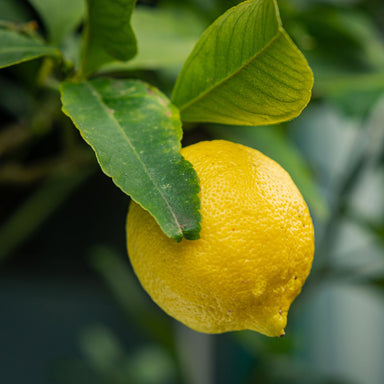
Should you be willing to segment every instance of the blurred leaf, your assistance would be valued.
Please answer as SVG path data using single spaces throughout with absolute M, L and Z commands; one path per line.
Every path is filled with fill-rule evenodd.
M 349 5 L 334 0 L 332 5 L 329 1 L 293 2 L 286 0 L 279 3 L 281 13 L 287 29 L 298 45 L 302 47 L 315 75 L 316 81 L 313 93 L 315 97 L 327 98 L 331 102 L 349 114 L 361 117 L 369 112 L 369 109 L 383 91 L 384 43 L 379 24 L 375 24 L 374 18 L 367 12 L 362 12 L 361 7 L 347 6 Z
M 182 119 L 186 121 L 212 122 L 228 124 L 259 125 L 275 123 L 293 118 L 298 115 L 307 104 L 310 98 L 313 81 L 312 73 L 304 57 L 292 42 L 282 27 L 276 2 L 272 0 L 253 0 L 242 3 L 231 9 L 218 19 L 205 31 L 187 60 L 178 78 L 171 98 L 180 109 Z
M 383 277 L 370 280 L 368 284 L 377 288 L 382 289 L 384 290 L 384 275 Z
M 155 345 L 143 346 L 145 347 L 135 345 L 133 349 L 120 341 L 119 336 L 115 334 L 114 330 L 103 324 L 94 324 L 85 327 L 81 332 L 79 342 L 83 357 L 82 359 L 68 359 L 55 363 L 52 380 L 56 383 L 97 383 L 120 384 L 134 383 L 147 384 L 176 384 L 177 368 L 169 353 L 163 348 Z M 128 347 L 130 351 L 128 354 L 125 347 Z
M 67 36 L 67 37 L 62 43 L 60 47 L 61 52 L 64 60 L 68 66 L 73 64 L 74 71 L 78 71 L 80 67 L 82 42 L 82 36 L 78 34 L 72 34 Z
M 59 170 L 53 173 L 33 195 L 26 200 L 0 228 L 0 262 L 4 260 L 11 252 L 31 235 L 65 200 L 90 174 L 89 169 L 80 169 L 76 171 L 71 169 L 67 172 L 63 172 Z
M 115 60 L 126 61 L 134 57 L 137 51 L 137 45 L 135 36 L 131 26 L 131 15 L 135 4 L 135 0 L 122 0 L 118 1 L 98 0 L 87 0 L 87 12 L 88 12 L 85 29 L 84 43 L 82 61 L 82 69 L 83 75 L 87 75 L 97 69 L 102 65 Z
M 350 115 L 363 116 L 370 112 L 372 106 L 384 93 L 384 73 L 378 72 L 376 73 L 360 73 L 347 75 L 345 74 L 336 74 L 325 76 L 320 76 L 314 88 L 314 96 L 326 98 Z
M 341 12 L 342 22 L 345 29 L 350 31 L 356 36 L 356 40 L 359 42 L 363 52 L 363 56 L 365 60 L 373 69 L 382 70 L 384 63 L 384 41 L 380 29 L 375 26 L 372 19 L 359 12 L 346 12 L 344 8 Z
M 362 218 L 358 218 L 359 224 L 363 227 L 369 230 L 376 238 L 376 239 L 380 241 L 383 246 L 384 246 L 384 223 L 381 224 L 373 223 Z M 384 251 L 383 254 L 384 256 Z
M 158 347 L 146 347 L 139 350 L 132 356 L 128 358 L 129 365 L 128 365 L 130 376 L 132 379 L 132 383 L 149 384 L 166 384 L 175 383 L 176 374 L 176 370 L 173 362 L 165 351 Z
M 220 138 L 236 142 L 253 147 L 271 158 L 277 162 L 289 173 L 307 202 L 309 206 L 318 217 L 324 219 L 328 214 L 328 207 L 325 199 L 320 192 L 313 175 L 308 167 L 307 163 L 300 153 L 286 137 L 284 137 L 279 127 L 273 126 L 243 127 L 210 126 L 209 131 L 213 133 L 215 138 Z
M 91 366 L 99 373 L 107 373 L 117 369 L 119 364 L 124 356 L 123 349 L 115 335 L 106 327 L 102 325 L 94 325 L 85 329 L 81 334 L 80 341 L 81 348 Z
M 363 73 L 350 75 L 338 76 L 334 76 L 330 79 L 323 79 L 316 84 L 316 88 L 320 95 L 325 97 L 336 94 L 347 94 L 352 92 L 365 91 L 379 91 L 384 92 L 384 72 L 379 73 Z
M 153 69 L 181 67 L 203 30 L 203 25 L 199 18 L 192 12 L 182 9 L 167 9 L 143 7 L 137 7 L 133 13 L 132 18 L 132 25 L 136 34 L 138 43 L 138 55 L 130 61 L 125 63 L 114 62 L 103 67 L 103 71 L 118 70 L 125 70 L 135 68 Z
M 5 76 L 0 76 L 0 106 L 6 111 L 19 120 L 27 113 L 33 99 L 26 89 L 25 84 L 17 82 L 10 78 L 4 73 Z M 7 144 L 3 142 L 0 142 L 0 154 L 1 156 L 2 148 Z
M 84 0 L 28 0 L 35 8 L 39 12 L 48 31 L 49 39 L 50 42 L 57 45 L 80 24 L 85 12 L 85 5 Z
M 368 228 L 372 226 L 372 230 L 379 236 L 381 231 L 382 238 L 384 241 L 384 168 L 371 166 L 369 162 L 375 154 L 371 152 L 369 157 L 362 162 L 362 170 L 358 169 L 354 171 L 358 177 L 358 181 L 352 190 L 347 190 L 344 192 L 348 192 L 345 204 L 348 208 L 348 214 L 353 213 L 353 217 L 365 226 L 369 223 Z
M 169 349 L 173 350 L 173 333 L 170 321 L 165 317 L 161 311 L 156 309 L 156 307 L 148 296 L 143 291 L 133 273 L 129 268 L 128 258 L 123 259 L 109 248 L 100 246 L 95 248 L 91 254 L 91 262 L 93 266 L 104 279 L 111 290 L 114 296 L 122 308 L 127 314 L 136 324 L 140 328 L 147 334 L 151 335 Z
M 176 375 L 174 363 L 167 352 L 160 347 L 153 347 L 151 346 L 133 350 L 135 352 L 127 355 L 117 337 L 110 329 L 105 326 L 100 324 L 87 327 L 82 333 L 80 340 L 80 345 L 90 367 L 105 379 L 102 382 L 117 384 L 133 383 L 148 384 L 166 384 L 173 383 Z
M 58 55 L 58 51 L 53 47 L 44 44 L 23 34 L 9 30 L 0 30 L 0 39 L 1 43 L 0 50 L 0 68 L 2 68 L 47 55 L 50 56 L 54 56 Z
M 13 0 L 0 0 L 0 19 L 12 22 L 21 22 L 21 23 L 25 22 L 29 19 L 29 15 L 27 10 L 21 2 Z
M 351 71 L 373 69 L 381 70 L 384 64 L 384 49 L 383 42 L 380 31 L 374 24 L 371 19 L 355 9 L 348 9 L 344 6 L 335 6 L 327 4 L 318 4 L 306 11 L 298 13 L 297 20 L 305 29 L 312 41 L 313 51 L 314 56 L 322 60 L 326 60 L 333 68 L 334 71 L 337 68 Z
M 180 241 L 183 236 L 188 239 L 195 239 L 199 237 L 200 225 L 199 201 L 198 194 L 199 189 L 198 178 L 191 164 L 183 159 L 180 153 L 182 132 L 178 111 L 161 92 L 142 82 L 131 80 L 116 80 L 101 79 L 80 83 L 63 83 L 61 90 L 62 94 L 63 110 L 73 121 L 85 139 L 95 151 L 99 162 L 104 172 L 112 178 L 115 184 L 153 215 L 166 235 Z

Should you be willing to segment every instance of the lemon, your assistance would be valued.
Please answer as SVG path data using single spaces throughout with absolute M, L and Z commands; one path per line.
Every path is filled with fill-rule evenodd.
M 200 191 L 202 222 L 201 239 L 192 241 L 183 239 L 180 244 L 165 236 L 151 215 L 134 202 L 130 206 L 127 222 L 127 247 L 132 266 L 142 285 L 156 303 L 167 313 L 194 330 L 207 333 L 219 333 L 236 330 L 250 329 L 269 336 L 282 336 L 286 327 L 288 308 L 299 293 L 311 269 L 314 250 L 314 230 L 308 209 L 300 193 L 288 174 L 278 164 L 255 149 L 221 140 L 198 143 L 182 149 L 182 156 L 192 163 L 200 180 Z

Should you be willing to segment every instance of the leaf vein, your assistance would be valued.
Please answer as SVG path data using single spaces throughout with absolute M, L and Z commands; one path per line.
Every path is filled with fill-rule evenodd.
M 179 229 L 181 236 L 182 234 L 182 227 L 179 222 L 168 201 L 160 187 L 153 178 L 149 170 L 146 165 L 140 157 L 135 147 L 116 118 L 108 112 L 107 106 L 103 103 L 103 99 L 94 87 L 90 84 L 86 82 L 86 85 L 90 90 L 92 94 L 96 97 L 103 109 L 109 117 L 114 123 L 121 132 L 124 138 L 128 144 L 136 158 L 143 168 L 145 173 L 158 192 L 161 197 L 164 201 L 175 222 L 176 225 Z
M 282 34 L 282 30 L 279 28 L 275 36 L 259 51 L 253 56 L 242 66 L 234 72 L 230 74 L 222 79 L 193 99 L 179 108 L 181 112 L 186 109 L 192 105 L 196 103 L 210 93 L 235 76 L 253 61 L 268 49 Z

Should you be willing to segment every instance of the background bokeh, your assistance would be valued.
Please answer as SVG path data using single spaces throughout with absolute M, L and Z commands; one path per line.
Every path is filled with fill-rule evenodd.
M 90 383 L 177 384 L 383 384 L 384 378 L 384 3 L 380 0 L 279 0 L 279 5 L 284 27 L 308 59 L 316 78 L 312 101 L 299 117 L 289 123 L 265 127 L 235 127 L 212 125 L 185 125 L 184 145 L 206 139 L 223 138 L 255 147 L 277 161 L 290 172 L 309 205 L 316 229 L 316 254 L 312 273 L 301 294 L 291 307 L 285 338 L 273 339 L 248 331 L 208 336 L 191 331 L 164 314 L 143 291 L 132 271 L 125 250 L 125 220 L 129 199 L 100 171 L 93 154 L 61 111 L 57 92 L 39 82 L 46 61 L 37 60 L 0 70 L 0 383 L 20 384 Z M 133 22 L 139 41 L 139 55 L 129 64 L 111 64 L 103 70 L 118 77 L 142 78 L 169 94 L 182 64 L 201 32 L 219 15 L 237 2 L 229 0 L 139 1 Z M 36 11 L 39 0 L 0 0 L 0 23 L 33 23 L 42 34 L 50 32 Z M 61 45 L 68 58 L 76 57 L 81 24 Z

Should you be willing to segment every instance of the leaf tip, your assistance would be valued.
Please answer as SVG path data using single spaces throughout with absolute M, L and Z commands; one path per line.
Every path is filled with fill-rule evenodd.
M 183 239 L 192 241 L 200 239 L 200 232 L 201 228 L 200 224 L 195 228 L 194 228 L 184 231 L 184 230 L 180 233 L 176 235 L 172 236 L 172 240 L 173 239 L 178 243 L 180 243 Z

